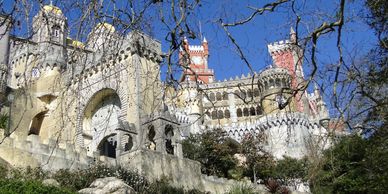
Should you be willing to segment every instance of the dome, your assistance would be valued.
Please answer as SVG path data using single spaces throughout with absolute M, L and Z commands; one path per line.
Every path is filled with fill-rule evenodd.
M 105 28 L 106 29 L 110 31 L 111 32 L 115 32 L 115 27 L 112 25 L 108 23 L 104 22 L 100 23 L 97 24 L 95 29 Z
M 47 11 L 45 12 L 53 13 L 57 15 L 61 15 L 62 13 L 61 9 L 58 8 L 58 7 L 51 5 L 45 5 L 44 7 L 43 5 L 43 10 Z

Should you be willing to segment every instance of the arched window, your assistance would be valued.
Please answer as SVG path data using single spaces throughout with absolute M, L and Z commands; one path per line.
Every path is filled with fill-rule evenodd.
M 256 109 L 256 115 L 262 115 L 263 113 L 261 106 L 257 106 Z
M 275 82 L 276 87 L 281 87 L 280 79 L 278 77 Z
M 246 94 L 245 90 L 242 90 L 241 93 L 241 98 L 244 99 L 246 98 Z
M 224 117 L 228 119 L 229 117 L 230 119 L 230 112 L 227 108 L 224 113 Z
M 254 107 L 251 107 L 250 110 L 250 115 L 252 116 L 256 115 L 256 111 Z
M 223 119 L 224 117 L 224 115 L 222 110 L 219 110 L 217 114 L 218 118 L 219 119 Z
M 253 97 L 252 92 L 251 88 L 250 90 L 249 88 L 247 91 L 247 96 L 248 98 L 252 98 Z
M 235 90 L 234 93 L 236 98 L 241 98 L 241 95 L 239 90 Z
M 123 139 L 122 137 L 124 144 L 124 151 L 128 151 L 132 149 L 133 145 L 133 140 L 131 135 L 127 134 L 123 135 Z
M 224 91 L 223 94 L 223 100 L 228 100 L 228 93 Z
M 61 28 L 57 25 L 54 25 L 51 30 L 52 36 L 52 40 L 56 42 L 59 42 Z
M 156 150 L 155 134 L 156 136 L 155 130 L 153 125 L 151 125 L 147 128 L 149 129 L 148 134 L 148 141 L 149 139 L 148 149 L 152 150 Z
M 215 110 L 213 111 L 212 112 L 212 119 L 215 119 L 213 120 L 217 119 L 217 111 Z
M 38 114 L 33 118 L 31 122 L 29 131 L 28 135 L 32 135 L 31 134 L 35 135 L 39 135 L 41 128 L 45 115 L 48 112 L 46 111 L 44 112 L 42 112 Z
M 214 93 L 210 93 L 209 98 L 211 101 L 215 101 L 215 97 Z
M 249 112 L 248 108 L 244 108 L 243 111 L 243 115 L 245 116 L 249 116 Z
M 165 144 L 166 152 L 169 154 L 174 154 L 174 149 L 172 140 L 173 140 L 174 133 L 173 131 L 173 127 L 170 125 L 166 125 L 165 130 Z
M 261 94 L 260 93 L 259 88 L 255 88 L 254 91 L 254 96 L 257 97 Z
M 238 108 L 237 111 L 237 117 L 242 117 L 242 112 L 241 108 Z
M 221 101 L 222 100 L 222 96 L 220 92 L 217 92 L 216 95 L 216 99 L 217 101 Z

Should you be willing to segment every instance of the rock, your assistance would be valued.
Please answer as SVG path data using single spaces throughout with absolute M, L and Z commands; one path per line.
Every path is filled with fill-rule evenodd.
M 46 179 L 42 181 L 42 184 L 46 186 L 50 186 L 59 187 L 60 186 L 59 182 L 54 179 Z
M 134 194 L 136 193 L 133 188 L 132 188 L 121 180 L 115 177 L 107 177 L 105 178 L 101 178 L 97 179 L 91 184 L 89 188 L 86 188 L 79 191 L 78 192 L 82 194 Z

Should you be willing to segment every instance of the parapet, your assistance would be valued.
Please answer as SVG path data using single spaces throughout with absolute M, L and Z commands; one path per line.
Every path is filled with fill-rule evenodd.
M 285 51 L 290 50 L 292 49 L 294 44 L 292 43 L 288 40 L 284 40 L 276 42 L 275 42 L 267 45 L 269 53 L 273 54 L 274 53 L 280 53 Z

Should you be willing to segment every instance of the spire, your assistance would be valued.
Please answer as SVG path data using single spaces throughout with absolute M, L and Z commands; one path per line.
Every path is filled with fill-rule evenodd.
M 206 37 L 204 37 L 203 40 L 204 43 L 207 43 Z
M 292 26 L 290 29 L 290 39 L 291 43 L 296 43 L 296 38 L 297 40 L 296 33 L 293 28 Z

